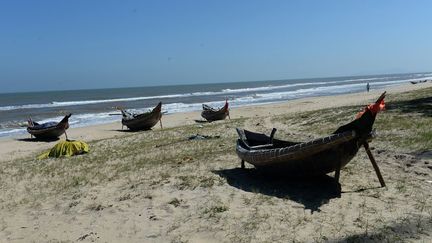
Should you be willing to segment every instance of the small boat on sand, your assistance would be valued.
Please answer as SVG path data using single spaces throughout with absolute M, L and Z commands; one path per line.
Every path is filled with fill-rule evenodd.
M 201 114 L 201 116 L 205 119 L 210 122 L 218 120 L 223 120 L 228 116 L 229 118 L 229 114 L 228 101 L 226 100 L 225 104 L 222 108 L 216 109 L 209 106 L 205 104 L 203 104 L 203 110 Z
M 39 123 L 32 121 L 31 118 L 28 121 L 28 125 L 27 130 L 30 134 L 38 139 L 55 139 L 59 137 L 64 133 L 66 134 L 66 130 L 70 127 L 69 126 L 68 120 L 72 114 L 68 114 L 59 122 L 55 122 Z M 67 134 L 66 137 L 67 139 Z
M 152 110 L 148 112 L 144 113 L 138 114 L 131 113 L 123 109 L 120 109 L 122 113 L 122 125 L 126 126 L 129 129 L 133 131 L 144 130 L 149 130 L 154 126 L 161 120 L 162 114 L 161 110 L 162 104 L 162 102 L 159 102 L 157 106 Z M 162 128 L 162 124 L 161 122 L 161 126 Z

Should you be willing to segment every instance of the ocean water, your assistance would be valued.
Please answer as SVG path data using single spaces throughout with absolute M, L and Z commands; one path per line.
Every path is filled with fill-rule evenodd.
M 105 89 L 60 91 L 16 93 L 0 94 L 0 137 L 9 136 L 25 133 L 25 127 L 28 116 L 34 120 L 43 122 L 60 120 L 66 113 L 73 113 L 70 120 L 71 128 L 112 122 L 120 120 L 121 116 L 111 115 L 119 112 L 114 108 L 118 106 L 137 111 L 147 111 L 156 105 L 159 101 L 163 101 L 163 112 L 172 113 L 200 110 L 203 103 L 215 106 L 222 106 L 226 98 L 230 103 L 230 107 L 237 107 L 258 104 L 274 103 L 306 97 L 322 96 L 366 91 L 366 83 L 370 83 L 371 90 L 398 85 L 412 81 L 418 81 L 432 78 L 432 73 L 412 73 L 408 74 L 396 74 L 327 78 L 301 79 L 228 83 L 182 85 Z

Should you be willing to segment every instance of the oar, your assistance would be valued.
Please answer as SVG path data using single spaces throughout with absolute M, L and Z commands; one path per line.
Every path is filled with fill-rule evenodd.
M 373 166 L 380 183 L 382 187 L 384 187 L 386 186 L 383 178 L 377 163 L 370 150 L 369 145 L 367 141 L 366 140 L 363 144 L 363 145 L 370 160 Z M 386 92 L 387 91 L 384 91 L 375 103 L 377 104 L 381 103 L 384 98 L 385 98 Z
M 160 119 L 160 121 L 159 119 L 161 129 L 163 129 L 162 120 L 162 115 Z M 168 111 L 163 111 L 162 113 L 163 115 L 168 113 Z
M 31 116 L 29 116 L 28 122 L 28 126 L 34 126 L 33 119 L 32 121 Z M 33 135 L 30 133 L 31 138 L 33 138 Z
M 228 105 L 228 98 L 226 98 L 226 102 L 225 105 L 227 110 L 225 111 L 229 114 L 227 114 L 230 121 L 230 117 Z
M 379 168 L 370 150 L 368 142 L 364 142 L 363 145 L 370 160 L 373 166 L 377 176 L 380 182 L 382 188 L 386 186 L 384 180 L 382 176 Z

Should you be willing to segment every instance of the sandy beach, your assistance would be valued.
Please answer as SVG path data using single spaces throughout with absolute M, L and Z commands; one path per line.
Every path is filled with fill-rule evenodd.
M 417 91 L 431 90 L 432 82 L 415 84 L 406 84 L 386 89 L 390 109 L 377 117 L 378 138 L 372 143 L 373 150 L 387 183 L 387 188 L 381 188 L 364 151 L 360 151 L 354 159 L 341 173 L 342 194 L 322 193 L 332 189 L 332 174 L 318 182 L 305 181 L 301 182 L 267 181 L 238 170 L 239 162 L 234 150 L 236 134 L 234 128 L 241 127 L 268 132 L 273 126 L 278 128 L 277 137 L 303 141 L 323 135 L 350 121 L 363 106 L 374 101 L 384 90 L 332 96 L 308 98 L 273 104 L 230 109 L 231 119 L 212 123 L 195 123 L 200 118 L 200 112 L 177 113 L 163 116 L 163 130 L 158 125 L 151 131 L 133 133 L 121 131 L 121 122 L 72 129 L 67 130 L 69 138 L 89 142 L 91 150 L 89 154 L 76 157 L 39 161 L 34 158 L 57 142 L 32 142 L 25 140 L 29 135 L 0 139 L 0 209 L 0 242 L 243 242 L 316 242 L 409 241 L 432 242 L 432 158 L 427 137 L 416 140 L 409 134 L 431 134 L 431 116 L 417 112 L 410 113 L 394 107 L 414 99 L 425 100 L 414 97 Z M 187 137 L 196 133 L 221 137 L 210 141 L 187 141 Z M 401 125 L 404 129 L 390 123 L 405 120 L 415 125 Z M 349 107 L 348 112 L 340 107 Z M 413 140 L 405 142 L 405 137 Z M 252 171 L 250 164 L 247 171 Z

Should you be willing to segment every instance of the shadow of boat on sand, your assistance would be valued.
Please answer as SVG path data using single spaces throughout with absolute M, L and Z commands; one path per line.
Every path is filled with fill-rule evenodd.
M 234 168 L 232 169 L 217 170 L 212 172 L 226 179 L 229 185 L 248 192 L 260 193 L 266 195 L 291 200 L 304 205 L 305 209 L 310 209 L 312 212 L 319 211 L 321 206 L 328 203 L 332 198 L 340 198 L 341 194 L 340 185 L 333 177 L 327 175 L 311 178 L 294 178 L 290 179 L 274 177 L 270 177 L 261 173 L 255 169 L 248 169 Z
M 16 139 L 17 141 L 30 142 L 48 142 L 46 143 L 51 142 L 58 141 L 61 139 L 59 138 L 20 138 Z

